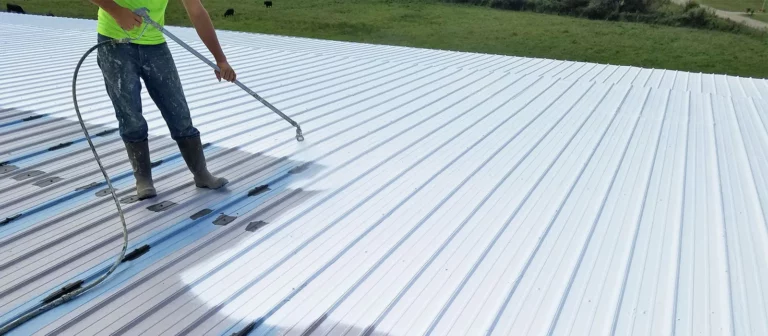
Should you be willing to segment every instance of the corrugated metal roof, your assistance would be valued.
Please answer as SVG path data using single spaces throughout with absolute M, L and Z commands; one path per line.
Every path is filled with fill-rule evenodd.
M 145 95 L 158 198 L 137 202 L 131 201 L 133 179 L 94 57 L 81 71 L 78 98 L 103 161 L 124 204 L 130 232 L 129 251 L 149 244 L 149 252 L 121 266 L 113 277 L 84 296 L 44 314 L 15 330 L 16 334 L 231 334 L 255 322 L 254 335 L 560 334 L 768 334 L 768 192 L 766 180 L 768 141 L 765 80 L 617 66 L 340 42 L 221 31 L 218 35 L 241 80 L 303 125 L 307 141 L 296 144 L 290 126 L 233 85 L 216 83 L 207 66 L 171 44 L 195 121 L 203 136 L 210 169 L 232 181 L 225 191 L 196 190 L 157 109 Z M 0 14 L 0 162 L 0 220 L 9 218 L 0 228 L 0 321 L 6 321 L 68 282 L 97 277 L 112 261 L 121 243 L 117 214 L 73 115 L 69 82 L 78 57 L 95 42 L 93 21 Z M 204 51 L 191 29 L 173 27 L 172 32 Z

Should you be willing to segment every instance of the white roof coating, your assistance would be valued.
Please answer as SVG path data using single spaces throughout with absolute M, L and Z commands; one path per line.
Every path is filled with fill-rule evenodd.
M 158 198 L 134 202 L 133 179 L 94 55 L 87 61 L 78 78 L 78 102 L 123 205 L 130 232 L 129 252 L 148 244 L 150 251 L 121 265 L 112 277 L 81 297 L 27 322 L 10 334 L 229 335 L 253 326 L 248 335 L 590 335 L 595 334 L 768 335 L 768 108 L 767 80 L 573 62 L 386 46 L 220 31 L 219 38 L 240 80 L 301 124 L 307 140 L 297 144 L 290 126 L 236 86 L 216 82 L 209 67 L 170 42 L 197 128 L 201 130 L 210 169 L 232 181 L 224 191 L 197 190 L 156 107 L 143 92 Z M 81 54 L 96 42 L 95 21 L 0 14 L 0 245 L 0 324 L 14 318 L 65 284 L 78 280 L 91 281 L 113 262 L 122 241 L 117 213 L 75 117 L 70 90 L 73 69 Z M 170 27 L 171 31 L 204 52 L 193 29 Z

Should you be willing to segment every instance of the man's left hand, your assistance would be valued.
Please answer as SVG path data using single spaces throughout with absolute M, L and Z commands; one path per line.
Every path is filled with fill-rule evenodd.
M 217 66 L 222 70 L 220 71 L 215 71 L 216 77 L 220 82 L 222 78 L 223 79 L 230 82 L 234 82 L 236 79 L 236 74 L 234 70 L 229 64 L 228 62 L 217 62 Z

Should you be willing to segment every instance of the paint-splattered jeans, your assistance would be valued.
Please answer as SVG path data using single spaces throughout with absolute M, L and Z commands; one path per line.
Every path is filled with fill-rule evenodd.
M 141 89 L 142 79 L 150 96 L 160 110 L 174 140 L 199 136 L 198 130 L 193 126 L 188 107 L 174 61 L 166 43 L 157 45 L 117 44 L 109 44 L 98 49 L 97 60 L 105 81 L 107 92 L 113 104 L 119 124 L 119 129 L 122 139 L 127 142 L 141 142 L 148 138 L 148 125 L 142 114 Z M 110 39 L 99 34 L 98 42 Z

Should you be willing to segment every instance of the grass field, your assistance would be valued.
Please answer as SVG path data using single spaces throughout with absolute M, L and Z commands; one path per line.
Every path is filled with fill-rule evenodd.
M 535 13 L 503 11 L 479 7 L 447 4 L 431 0 L 273 0 L 274 8 L 265 9 L 261 0 L 248 1 L 206 0 L 205 3 L 217 28 L 224 29 L 350 41 L 549 58 L 680 70 L 710 73 L 722 73 L 754 77 L 768 77 L 768 63 L 764 60 L 768 52 L 768 38 L 756 36 L 692 29 L 617 22 L 595 21 Z M 32 13 L 44 13 L 51 11 L 58 16 L 95 18 L 96 8 L 86 0 L 14 0 Z M 167 25 L 190 25 L 179 0 L 171 0 L 167 14 Z M 235 7 L 236 13 L 233 18 L 224 18 L 222 14 L 228 7 Z
M 702 0 L 701 3 L 722 10 L 744 13 L 748 7 L 756 11 L 753 16 L 743 15 L 743 16 L 752 18 L 764 22 L 768 22 L 768 13 L 762 13 L 757 11 L 763 6 L 763 0 Z
M 756 12 L 755 14 L 751 16 L 747 15 L 742 15 L 746 17 L 747 17 L 764 22 L 767 22 L 768 24 L 768 13 L 758 13 Z
M 748 8 L 752 8 L 757 12 L 762 6 L 764 0 L 702 0 L 701 3 L 708 5 L 712 7 L 724 10 L 738 12 L 744 12 Z

